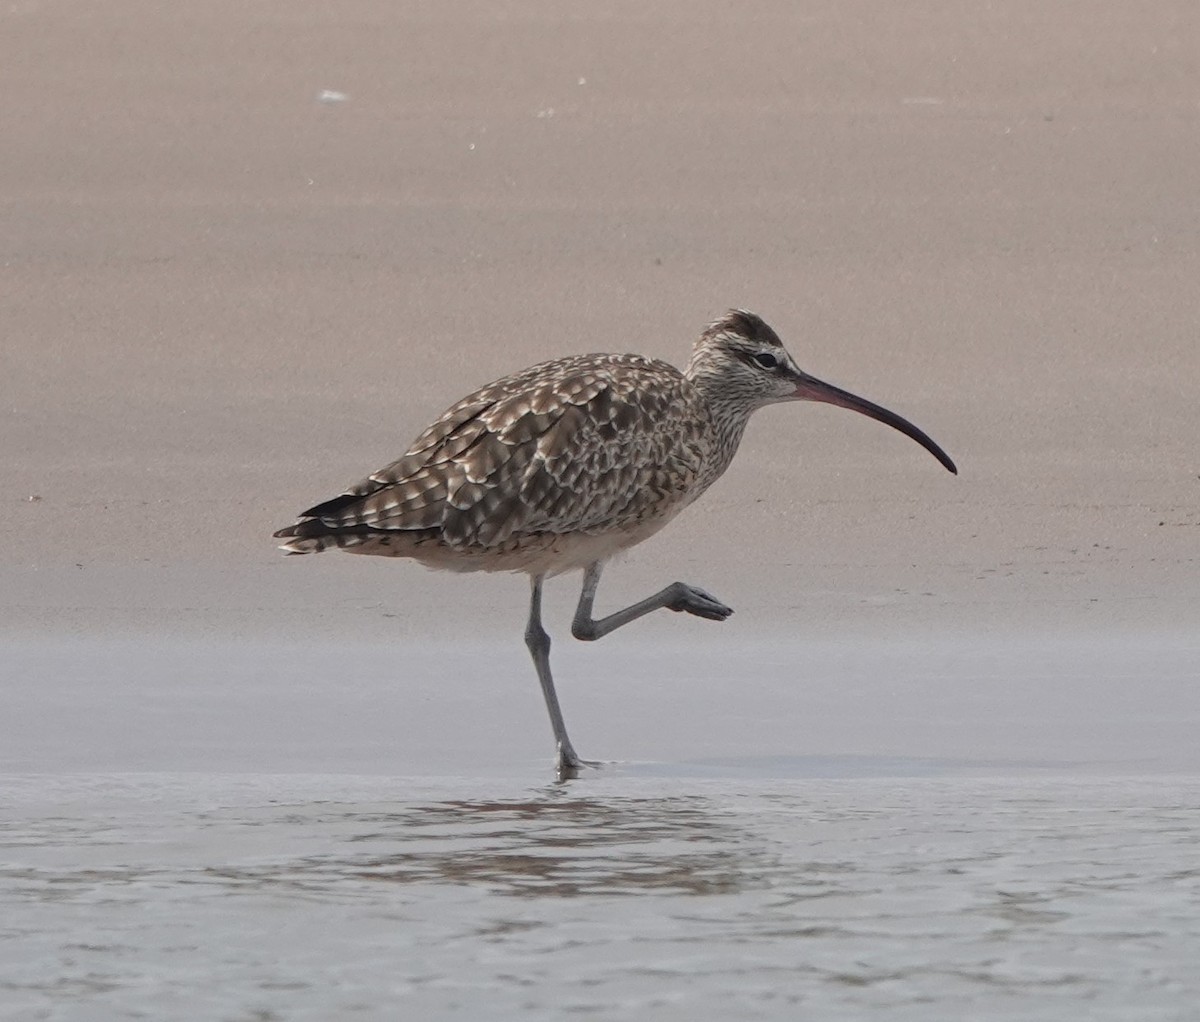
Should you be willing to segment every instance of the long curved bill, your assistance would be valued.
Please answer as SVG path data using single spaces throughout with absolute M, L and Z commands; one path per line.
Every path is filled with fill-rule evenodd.
M 802 372 L 797 372 L 794 399 L 826 403 L 858 412 L 894 428 L 917 442 L 933 455 L 950 473 L 957 474 L 956 466 L 946 453 L 924 432 L 902 417 L 874 403 L 810 376 Z

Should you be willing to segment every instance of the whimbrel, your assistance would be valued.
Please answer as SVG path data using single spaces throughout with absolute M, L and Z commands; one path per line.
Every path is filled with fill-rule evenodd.
M 597 620 L 592 609 L 605 560 L 651 537 L 697 498 L 729 467 L 752 412 L 769 404 L 795 400 L 823 402 L 854 410 L 895 428 L 921 444 L 954 474 L 955 464 L 925 433 L 895 413 L 801 372 L 775 332 L 757 314 L 734 309 L 703 331 L 683 372 L 668 363 L 631 354 L 589 354 L 548 361 L 485 386 L 455 404 L 419 436 L 402 457 L 333 498 L 302 512 L 297 523 L 275 533 L 290 554 L 308 554 L 334 547 L 353 553 L 412 558 L 431 568 L 459 571 L 510 571 L 527 573 L 532 586 L 526 637 L 555 733 L 558 775 L 573 776 L 584 763 L 571 745 L 556 694 L 549 661 L 550 639 L 540 621 L 544 578 L 581 569 L 584 583 L 571 628 L 576 639 L 595 640 L 662 607 L 720 622 L 733 610 L 702 589 L 676 581 L 650 597 Z

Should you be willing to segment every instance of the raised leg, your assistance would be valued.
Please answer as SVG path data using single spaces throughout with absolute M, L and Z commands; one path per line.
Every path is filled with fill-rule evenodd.
M 551 721 L 556 741 L 556 770 L 559 778 L 568 778 L 576 775 L 580 767 L 597 765 L 580 759 L 573 748 L 567 732 L 555 690 L 549 662 L 550 636 L 542 627 L 541 616 L 542 576 L 531 576 L 531 591 L 530 612 L 525 633 L 525 640 L 535 665 Z
M 733 610 L 702 589 L 676 582 L 650 597 L 598 620 L 592 617 L 595 596 L 602 570 L 602 562 L 594 562 L 585 570 L 581 594 L 572 625 L 572 633 L 577 639 L 589 641 L 601 638 L 622 626 L 656 610 L 665 608 L 678 612 L 685 612 L 708 619 L 722 621 L 732 614 Z

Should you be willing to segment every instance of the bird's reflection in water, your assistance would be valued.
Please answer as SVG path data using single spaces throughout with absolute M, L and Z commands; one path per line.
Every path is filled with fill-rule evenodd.
M 584 798 L 557 788 L 527 798 L 495 801 L 454 800 L 412 804 L 388 811 L 325 804 L 312 813 L 290 813 L 290 822 L 324 829 L 335 842 L 329 853 L 252 869 L 209 870 L 214 879 L 268 886 L 283 885 L 313 894 L 336 887 L 342 895 L 381 885 L 453 885 L 482 887 L 495 894 L 541 897 L 633 894 L 650 890 L 680 894 L 730 893 L 763 886 L 775 860 L 760 838 L 737 826 L 728 810 L 715 810 L 703 796 Z

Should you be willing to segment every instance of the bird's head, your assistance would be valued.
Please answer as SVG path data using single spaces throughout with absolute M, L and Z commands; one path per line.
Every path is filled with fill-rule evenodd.
M 746 310 L 734 309 L 710 325 L 697 341 L 685 375 L 706 388 L 714 400 L 744 409 L 746 413 L 769 404 L 797 400 L 822 402 L 853 410 L 893 427 L 922 445 L 951 473 L 958 473 L 954 463 L 931 438 L 907 420 L 880 406 L 811 376 L 800 370 L 774 330 L 757 315 Z

